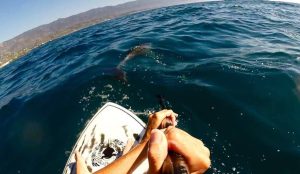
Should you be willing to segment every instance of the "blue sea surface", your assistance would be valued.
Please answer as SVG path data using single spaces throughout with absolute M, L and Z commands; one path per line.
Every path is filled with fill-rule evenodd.
M 300 5 L 260 1 L 246 2 L 228 1 L 224 2 L 208 2 L 163 8 L 134 14 L 101 23 L 50 42 L 35 49 L 25 56 L 0 69 L 0 174 L 46 174 L 61 173 L 71 150 L 85 124 L 103 104 L 109 101 L 117 103 L 137 113 L 146 122 L 146 113 L 159 110 L 158 95 L 162 96 L 170 107 L 179 114 L 179 127 L 202 140 L 211 151 L 212 166 L 207 173 L 262 173 L 283 174 L 300 173 Z M 135 46 L 147 46 L 146 50 L 118 66 Z

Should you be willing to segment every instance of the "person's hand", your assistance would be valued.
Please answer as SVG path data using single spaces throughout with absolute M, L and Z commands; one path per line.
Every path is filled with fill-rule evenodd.
M 171 110 L 163 110 L 158 112 L 157 112 L 153 114 L 149 115 L 148 121 L 147 128 L 142 141 L 148 141 L 150 138 L 151 132 L 153 129 L 157 129 L 161 124 L 164 119 L 167 118 L 171 120 L 173 125 L 175 126 L 177 125 L 176 118 L 178 114 L 175 113 Z
M 211 164 L 210 157 L 210 152 L 208 148 L 204 146 L 203 142 L 202 141 L 198 139 L 193 137 L 186 132 L 177 128 L 173 127 L 168 127 L 165 132 L 168 144 L 168 150 L 170 150 L 182 155 L 186 162 L 188 166 L 191 173 L 195 172 L 198 173 L 203 173 L 209 168 Z
M 174 127 L 169 127 L 165 132 L 165 136 L 162 131 L 156 129 L 151 132 L 151 137 L 149 142 L 148 157 L 149 165 L 149 169 L 148 174 L 159 174 L 160 170 L 169 150 L 171 150 L 183 156 L 189 168 L 189 171 L 194 174 L 199 173 L 203 173 L 209 168 L 211 163 L 210 160 L 210 153 L 208 149 L 204 145 L 201 141 L 193 137 L 187 133 L 181 130 Z

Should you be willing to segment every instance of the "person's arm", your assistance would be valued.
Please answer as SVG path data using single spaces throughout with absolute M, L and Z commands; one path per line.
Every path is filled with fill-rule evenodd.
M 166 117 L 172 120 L 173 124 L 176 125 L 176 118 L 177 114 L 176 114 L 171 110 L 163 110 L 156 113 L 150 115 L 148 121 L 147 128 L 143 138 L 141 142 L 130 151 L 126 154 L 122 156 L 107 166 L 94 173 L 95 174 L 111 174 L 120 173 L 118 174 L 125 173 L 129 173 L 133 172 L 136 168 L 147 156 L 147 148 L 148 148 L 147 144 L 149 140 L 151 135 L 151 131 L 159 127 L 161 123 Z
M 96 174 L 105 174 L 124 173 L 132 173 L 137 166 L 146 158 L 147 154 L 147 144 L 149 139 L 148 137 L 144 137 L 144 139 L 136 146 L 130 151 L 113 162 L 107 166 L 93 173 Z M 76 165 L 76 174 L 91 174 L 88 170 L 86 165 L 85 162 L 78 151 L 75 153 Z
M 125 173 L 130 173 L 133 169 L 134 171 L 134 165 L 135 163 L 139 163 L 145 159 L 146 155 L 144 155 L 146 151 L 147 143 L 147 141 L 143 141 L 136 146 L 130 151 L 126 154 L 122 156 L 115 161 L 111 163 L 107 166 L 100 170 L 95 172 L 94 174 L 106 174 Z
M 107 166 L 93 173 L 96 174 L 101 174 L 128 173 L 132 173 L 133 170 L 146 158 L 147 144 L 148 139 L 145 139 L 135 147 L 129 152 L 119 158 L 118 159 Z M 85 162 L 78 151 L 75 153 L 76 165 L 76 174 L 91 174 L 88 170 L 86 165 Z
M 173 125 L 176 125 L 176 116 L 178 115 L 171 110 L 162 110 L 162 111 L 152 114 L 149 117 L 146 131 L 142 140 L 139 144 L 130 151 L 113 162 L 107 166 L 95 172 L 94 174 L 104 174 L 102 173 L 109 174 L 113 173 L 112 174 L 116 173 L 121 174 L 129 173 L 133 172 L 136 168 L 147 156 L 147 145 L 151 135 L 151 131 L 159 127 L 162 121 L 166 118 L 170 119 L 172 121 Z M 87 169 L 86 165 L 80 154 L 81 153 L 76 152 L 75 154 L 76 164 L 76 173 L 79 174 L 90 174 L 90 173 Z

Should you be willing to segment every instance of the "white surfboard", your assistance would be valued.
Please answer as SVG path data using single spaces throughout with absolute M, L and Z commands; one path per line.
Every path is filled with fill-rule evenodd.
M 102 107 L 93 117 L 88 123 L 81 134 L 76 143 L 71 153 L 64 169 L 63 174 L 76 174 L 75 165 L 75 151 L 80 152 L 87 165 L 89 171 L 94 172 L 104 167 L 115 160 L 121 156 L 128 139 L 130 138 L 135 140 L 135 144 L 139 142 L 144 133 L 146 124 L 134 114 L 128 110 L 116 104 L 109 102 Z M 134 172 L 135 174 L 145 173 L 148 169 L 148 163 L 146 159 Z

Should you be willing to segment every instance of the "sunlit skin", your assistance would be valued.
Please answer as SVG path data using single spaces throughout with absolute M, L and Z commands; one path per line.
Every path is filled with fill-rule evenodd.
M 177 125 L 176 118 L 178 115 L 171 110 L 163 110 L 150 115 L 148 121 L 147 128 L 144 136 L 141 142 L 138 144 L 127 153 L 122 153 L 125 154 L 104 168 L 93 173 L 96 174 L 109 174 L 118 173 L 122 174 L 131 173 L 137 168 L 142 161 L 148 158 L 149 164 L 149 169 L 148 174 L 159 174 L 164 161 L 168 153 L 168 150 L 171 150 L 183 156 L 192 174 L 204 173 L 210 166 L 210 153 L 208 148 L 204 146 L 202 141 L 188 134 L 188 133 L 173 126 L 167 128 L 164 132 L 157 129 L 161 124 L 166 117 L 172 121 L 173 125 Z M 80 154 L 77 151 L 75 156 L 76 162 L 76 170 L 77 174 L 91 174 L 87 169 L 86 165 Z

